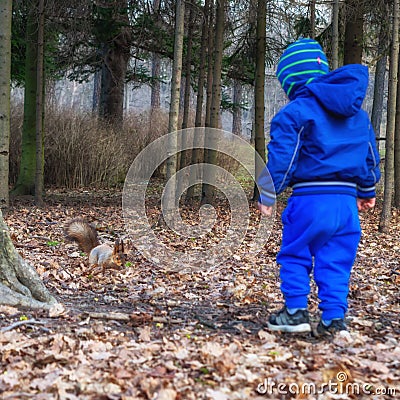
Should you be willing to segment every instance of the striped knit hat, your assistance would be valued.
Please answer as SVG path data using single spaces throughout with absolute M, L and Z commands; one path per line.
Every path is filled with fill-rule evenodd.
M 289 99 L 295 98 L 295 91 L 300 87 L 309 83 L 316 77 L 329 72 L 329 67 L 326 56 L 318 42 L 312 39 L 306 38 L 298 40 L 287 47 L 280 59 L 278 65 L 276 75 Z

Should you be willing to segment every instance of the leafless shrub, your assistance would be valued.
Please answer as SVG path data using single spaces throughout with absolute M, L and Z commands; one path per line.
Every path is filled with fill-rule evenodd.
M 127 115 L 122 130 L 116 131 L 99 123 L 96 117 L 88 113 L 77 112 L 73 110 L 57 110 L 51 109 L 46 111 L 45 122 L 45 182 L 47 186 L 52 186 L 72 188 L 93 186 L 108 187 L 122 183 L 129 168 L 138 153 L 153 140 L 167 132 L 167 114 L 160 112 L 152 113 L 150 122 L 150 113 Z M 13 105 L 10 159 L 10 173 L 11 183 L 14 183 L 18 175 L 20 155 L 22 123 L 22 105 Z

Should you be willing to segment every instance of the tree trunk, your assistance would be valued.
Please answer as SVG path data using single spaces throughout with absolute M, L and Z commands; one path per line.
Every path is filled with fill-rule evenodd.
M 396 208 L 400 208 L 400 101 L 396 101 L 396 119 L 394 136 L 394 205 Z M 400 99 L 400 56 L 399 59 L 397 85 L 397 99 Z
M 391 215 L 394 179 L 394 137 L 395 125 L 396 103 L 397 90 L 398 72 L 399 50 L 399 0 L 394 0 L 393 9 L 392 41 L 390 58 L 389 77 L 387 116 L 386 143 L 384 183 L 384 201 L 379 226 L 379 230 L 383 232 L 389 231 Z
M 152 74 L 151 97 L 151 112 L 159 110 L 160 106 L 160 95 L 161 87 L 160 83 L 161 63 L 161 58 L 157 53 L 153 53 L 152 58 Z
M 266 5 L 264 0 L 258 0 L 257 11 L 257 26 L 256 30 L 257 44 L 256 71 L 255 80 L 255 124 L 254 128 L 255 144 L 255 149 L 265 164 L 265 138 L 264 129 L 265 103 L 264 99 L 265 83 L 265 63 L 266 23 Z M 263 163 L 260 163 L 260 158 L 255 156 L 255 176 L 258 177 L 264 167 Z M 259 190 L 256 184 L 254 186 L 253 200 L 257 200 L 259 197 Z
M 99 101 L 100 97 L 101 79 L 101 72 L 97 70 L 94 74 L 93 82 L 93 86 L 92 107 L 92 112 L 94 115 L 98 114 Z
M 1 2 L 0 9 L 0 54 L 2 55 L 0 59 L 0 210 L 8 208 L 9 203 L 9 151 L 10 129 L 10 89 L 11 67 L 11 32 L 12 10 L 12 0 Z
M 310 37 L 314 39 L 315 39 L 316 31 L 316 0 L 310 0 L 309 6 L 310 10 Z
M 118 32 L 110 32 L 114 35 L 102 44 L 102 55 L 103 59 L 101 81 L 101 85 L 99 107 L 99 115 L 102 120 L 119 129 L 123 122 L 124 91 L 127 68 L 130 57 L 131 36 L 130 32 L 126 0 L 118 0 L 114 9 L 109 10 L 111 15 L 109 23 L 113 22 Z
M 375 73 L 374 88 L 373 105 L 371 115 L 371 120 L 374 131 L 378 140 L 381 136 L 381 123 L 382 119 L 384 95 L 387 59 L 388 33 L 386 24 L 382 24 L 380 28 L 378 48 L 378 56 L 379 58 L 376 65 Z M 381 148 L 379 139 L 377 144 L 378 150 Z
M 332 70 L 338 69 L 339 65 L 339 0 L 335 0 L 333 1 L 332 16 Z
M 346 0 L 346 19 L 345 32 L 344 55 L 344 64 L 359 64 L 362 62 L 363 46 L 363 20 L 364 12 L 363 2 L 356 0 Z
M 0 210 L 0 304 L 18 307 L 47 309 L 57 303 L 56 299 L 51 295 L 40 279 L 34 267 L 27 263 L 16 251 L 9 234 L 8 228 L 4 221 Z
M 214 26 L 216 26 L 214 8 L 215 10 L 215 0 L 211 0 L 210 5 L 208 17 L 208 55 L 207 59 L 208 63 L 207 68 L 206 102 L 205 117 L 205 127 L 211 127 L 211 116 L 213 81 L 214 58 L 215 38 Z M 204 140 L 203 163 L 206 164 L 209 156 L 208 154 L 209 150 L 206 148 L 207 138 L 207 128 L 204 135 Z M 204 200 L 205 196 L 204 192 L 208 186 L 202 182 L 201 197 L 201 203 L 205 202 Z M 204 181 L 204 168 L 202 168 L 202 178 Z
M 241 135 L 242 133 L 242 109 L 241 105 L 242 101 L 242 83 L 237 80 L 234 81 L 233 94 L 233 114 L 232 129 L 232 133 L 236 135 Z
M 37 57 L 37 70 L 36 74 L 37 78 L 36 109 L 36 162 L 35 185 L 35 201 L 37 205 L 42 206 L 43 204 L 44 180 L 44 134 L 43 125 L 44 117 L 43 113 L 44 107 L 44 31 L 44 0 L 39 0 L 38 32 Z
M 224 30 L 225 26 L 225 4 L 226 0 L 220 0 L 217 2 L 216 17 L 216 22 L 215 41 L 214 54 L 213 77 L 211 109 L 210 122 L 210 127 L 215 128 L 219 128 L 219 124 L 221 109 L 221 97 L 222 93 L 221 88 L 222 85 L 221 80 L 222 67 Z M 214 160 L 214 157 L 210 158 Z
M 37 21 L 36 8 L 32 7 L 29 12 L 27 17 L 26 34 L 25 72 L 24 109 L 24 115 L 22 131 L 22 148 L 20 165 L 20 169 L 16 184 L 11 194 L 14 196 L 23 195 L 34 195 L 35 191 L 36 155 L 36 116 L 37 70 Z
M 208 55 L 207 76 L 206 99 L 205 127 L 210 127 L 211 111 L 212 96 L 213 80 L 214 56 L 215 38 L 215 33 L 213 28 L 216 24 L 214 26 L 214 0 L 210 0 L 210 4 L 208 18 Z
M 210 127 L 215 129 L 219 128 L 221 101 L 221 79 L 222 67 L 223 45 L 223 39 L 225 24 L 225 0 L 217 0 L 216 19 L 216 28 L 215 37 L 214 56 L 212 92 L 210 119 Z M 216 165 L 217 159 L 217 155 L 215 139 L 215 135 L 206 135 L 205 138 L 207 150 L 205 163 L 211 166 Z M 202 204 L 213 204 L 215 199 L 215 187 L 210 184 L 203 183 L 202 196 Z M 213 182 L 212 168 L 206 168 L 204 172 L 204 182 Z
M 180 94 L 182 67 L 183 48 L 184 28 L 185 5 L 184 0 L 177 0 L 176 5 L 175 28 L 174 53 L 171 82 L 171 95 L 168 132 L 169 132 L 168 147 L 168 153 L 166 177 L 169 189 L 165 195 L 164 220 L 168 223 L 174 222 L 169 219 L 177 205 L 176 192 L 176 181 L 177 159 L 178 137 L 176 133 L 178 129 Z
M 203 126 L 203 112 L 204 92 L 204 88 L 206 81 L 206 67 L 207 47 L 208 31 L 210 7 L 211 0 L 205 0 L 203 21 L 202 26 L 202 30 L 200 54 L 200 58 L 198 82 L 198 88 L 195 121 L 195 127 L 199 127 Z M 205 144 L 201 142 L 202 135 L 196 134 L 199 133 L 195 130 L 193 147 L 191 157 L 191 164 L 196 164 L 200 162 L 201 152 L 200 148 Z M 193 201 L 194 195 L 195 183 L 197 178 L 196 173 L 193 168 L 189 180 L 189 186 L 186 195 L 186 201 L 189 202 Z
M 152 53 L 152 74 L 151 97 L 151 107 L 150 111 L 152 113 L 160 108 L 160 87 L 161 89 L 160 81 L 161 63 L 161 59 L 158 53 Z M 160 0 L 153 0 L 153 10 L 155 17 L 156 25 L 160 24 L 159 23 Z
M 192 55 L 193 46 L 194 16 L 194 7 L 190 6 L 188 27 L 187 46 L 185 65 L 185 84 L 184 93 L 183 112 L 182 129 L 188 128 L 189 122 L 190 101 L 191 87 L 191 77 Z M 186 164 L 181 162 L 181 168 Z
M 189 121 L 191 86 L 191 73 L 192 59 L 193 43 L 194 21 L 194 6 L 189 5 L 190 8 L 189 15 L 187 41 L 185 65 L 185 83 L 183 101 L 182 133 L 181 138 L 182 142 L 180 148 L 182 149 L 187 147 L 188 135 L 186 130 L 189 125 Z M 180 170 L 184 169 L 188 164 L 188 158 L 190 154 L 190 150 L 183 150 L 180 152 L 179 167 Z M 184 192 L 189 180 L 187 175 L 183 174 L 181 179 L 177 182 L 178 184 L 177 190 L 179 194 Z

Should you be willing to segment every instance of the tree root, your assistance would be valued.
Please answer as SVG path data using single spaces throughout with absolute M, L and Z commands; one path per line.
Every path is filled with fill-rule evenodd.
M 0 304 L 18 307 L 41 309 L 50 309 L 53 305 L 57 304 L 57 300 L 53 297 L 43 283 L 34 267 L 24 260 L 15 249 L 7 227 L 0 211 Z

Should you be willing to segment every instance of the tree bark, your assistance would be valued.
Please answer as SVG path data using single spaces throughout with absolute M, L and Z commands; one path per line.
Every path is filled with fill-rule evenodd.
M 189 126 L 189 120 L 191 89 L 191 74 L 192 60 L 193 44 L 194 22 L 194 6 L 190 5 L 187 36 L 186 56 L 185 63 L 185 82 L 183 100 L 182 136 L 181 137 L 182 142 L 180 147 L 181 149 L 186 148 L 188 139 L 187 131 L 185 131 Z M 180 152 L 179 163 L 179 169 L 182 170 L 188 165 L 188 158 L 190 155 L 190 150 L 183 150 Z M 183 175 L 181 179 L 177 182 L 178 186 L 177 189 L 178 193 L 184 192 L 186 186 L 189 180 L 189 176 Z
M 28 13 L 26 25 L 26 41 L 25 64 L 25 79 L 24 102 L 24 115 L 22 133 L 22 144 L 20 168 L 19 173 L 15 187 L 11 193 L 12 196 L 25 195 L 34 195 L 35 189 L 36 155 L 36 115 L 37 71 L 37 21 L 36 8 L 32 7 Z
M 371 120 L 374 131 L 378 140 L 381 136 L 381 125 L 383 109 L 384 93 L 386 72 L 387 58 L 388 36 L 388 28 L 386 24 L 382 24 L 380 28 L 378 48 L 378 59 L 375 71 L 374 88 L 373 105 L 371 115 Z M 381 148 L 379 139 L 377 144 L 378 150 Z
M 214 0 L 211 0 L 209 9 L 208 18 L 208 55 L 207 76 L 206 99 L 205 127 L 210 127 L 212 97 L 213 79 L 214 55 L 215 37 L 215 33 L 213 27 L 217 24 L 214 24 L 214 16 L 215 18 L 214 9 Z
M 116 5 L 112 5 L 109 7 L 115 7 L 110 13 L 111 21 L 118 27 L 117 32 L 112 32 L 114 35 L 102 44 L 102 55 L 103 59 L 102 68 L 99 110 L 100 119 L 108 123 L 116 128 L 120 128 L 123 122 L 123 112 L 125 83 L 127 68 L 130 56 L 131 37 L 127 12 L 127 5 L 126 0 L 118 0 Z
M 212 77 L 213 77 L 211 106 L 210 117 L 210 127 L 215 129 L 219 128 L 221 101 L 221 79 L 222 67 L 223 45 L 223 39 L 225 24 L 225 0 L 217 0 L 216 19 L 215 44 L 214 47 L 214 61 Z M 206 146 L 211 148 L 206 151 L 206 158 L 205 163 L 209 165 L 216 165 L 217 159 L 217 151 L 215 150 L 216 144 L 214 143 L 215 135 L 205 135 Z M 203 183 L 202 194 L 202 204 L 213 204 L 215 199 L 215 187 L 210 184 Z M 205 182 L 213 182 L 213 177 L 211 176 L 212 168 L 205 168 L 204 178 Z
M 157 53 L 153 53 L 152 58 L 152 74 L 151 97 L 151 112 L 159 110 L 160 106 L 160 97 L 161 87 L 160 83 L 161 63 L 161 58 Z
M 193 43 L 194 21 L 194 7 L 190 6 L 188 26 L 187 45 L 186 57 L 185 64 L 185 82 L 184 95 L 183 110 L 182 129 L 188 128 L 189 124 L 190 99 L 191 89 L 191 73 L 192 61 Z M 185 162 L 181 163 L 181 168 L 185 166 Z M 181 161 L 182 159 L 185 157 L 181 157 Z
M 380 217 L 379 230 L 383 232 L 389 231 L 391 217 L 392 205 L 392 200 L 394 188 L 394 137 L 395 125 L 396 103 L 397 91 L 398 73 L 399 51 L 399 0 L 394 0 L 393 7 L 392 43 L 391 48 L 389 74 L 389 78 L 387 115 L 386 143 L 384 183 L 384 199 L 382 212 Z
M 13 244 L 7 226 L 0 211 L 0 304 L 18 307 L 48 309 L 57 303 L 56 299 L 51 295 L 41 280 L 33 266 L 27 263 L 17 252 Z
M 309 6 L 310 10 L 310 37 L 314 39 L 315 39 L 316 31 L 316 0 L 310 0 Z
M 261 159 L 265 162 L 265 136 L 264 132 L 265 116 L 265 103 L 264 99 L 265 95 L 265 58 L 266 54 L 265 50 L 266 38 L 266 5 L 264 0 L 258 0 L 257 11 L 257 25 L 256 29 L 257 45 L 256 70 L 255 83 L 255 123 L 254 127 L 255 147 L 256 152 L 260 155 Z M 264 165 L 260 165 L 259 157 L 255 157 L 255 175 L 257 178 L 263 169 Z M 259 190 L 256 184 L 254 186 L 253 200 L 257 200 L 259 197 Z
M 93 85 L 92 106 L 92 113 L 95 115 L 99 114 L 98 113 L 99 101 L 100 97 L 101 77 L 101 72 L 97 70 L 94 74 L 93 81 Z
M 160 108 L 160 87 L 161 89 L 160 81 L 161 59 L 159 53 L 152 53 L 152 74 L 151 97 L 151 113 L 152 113 Z M 156 25 L 159 24 L 159 16 L 161 0 L 153 0 L 153 8 L 154 16 L 156 23 Z
M 12 0 L 1 2 L 0 9 L 0 54 L 2 55 L 0 59 L 0 210 L 8 208 L 9 203 L 9 151 L 10 129 L 10 89 L 11 67 L 11 32 L 12 10 Z
M 333 1 L 332 16 L 332 70 L 338 69 L 339 65 L 339 0 L 335 0 Z
M 362 62 L 363 46 L 363 18 L 364 12 L 363 2 L 356 0 L 346 0 L 346 19 L 345 32 L 344 55 L 344 64 L 359 64 Z
M 205 127 L 211 127 L 211 112 L 212 106 L 213 84 L 214 77 L 213 75 L 215 50 L 214 52 L 215 44 L 215 36 L 214 27 L 216 26 L 215 19 L 215 0 L 211 0 L 209 9 L 208 18 L 208 53 L 207 62 L 208 60 L 207 69 L 206 94 L 205 121 Z M 204 140 L 203 163 L 206 164 L 209 157 L 208 152 L 210 151 L 206 148 L 207 138 L 207 128 L 204 135 Z M 208 190 L 206 184 L 202 183 L 201 196 L 201 202 L 206 204 L 205 195 L 205 190 Z M 202 168 L 202 177 L 204 180 L 204 168 Z
M 396 103 L 396 119 L 394 137 L 394 205 L 396 208 L 400 208 L 400 102 L 397 100 Z M 399 58 L 397 86 L 397 98 L 400 99 L 400 56 Z
M 242 131 L 242 109 L 241 105 L 242 101 L 242 83 L 237 80 L 234 81 L 233 90 L 233 105 L 234 109 L 233 110 L 232 133 L 236 135 L 241 135 Z
M 178 145 L 177 138 L 176 132 L 178 128 L 180 93 L 182 66 L 183 49 L 184 27 L 185 5 L 184 0 L 177 0 L 176 5 L 175 28 L 174 54 L 171 83 L 171 95 L 168 132 L 170 134 L 168 142 L 168 153 L 166 177 L 169 187 L 165 197 L 165 206 L 164 219 L 170 222 L 169 218 L 175 208 L 177 203 L 176 194 L 176 184 L 177 158 L 177 149 Z
M 44 182 L 44 132 L 43 127 L 44 117 L 43 113 L 44 107 L 44 31 L 44 0 L 39 0 L 38 31 L 37 56 L 37 69 L 36 73 L 37 79 L 36 106 L 36 162 L 35 185 L 35 201 L 37 205 L 42 206 L 43 204 Z
M 198 82 L 198 90 L 196 104 L 195 127 L 199 127 L 203 126 L 203 113 L 204 91 L 206 80 L 206 68 L 207 46 L 209 18 L 211 0 L 205 0 L 203 21 L 202 26 L 202 30 L 200 54 L 200 58 Z M 200 136 L 202 135 L 197 135 L 195 130 L 193 147 L 191 157 L 191 164 L 195 164 L 200 162 L 201 152 L 201 148 L 205 143 L 201 143 Z M 186 201 L 189 202 L 193 201 L 194 197 L 194 191 L 195 187 L 194 184 L 196 180 L 195 172 L 193 171 L 189 178 L 189 186 L 186 193 Z

